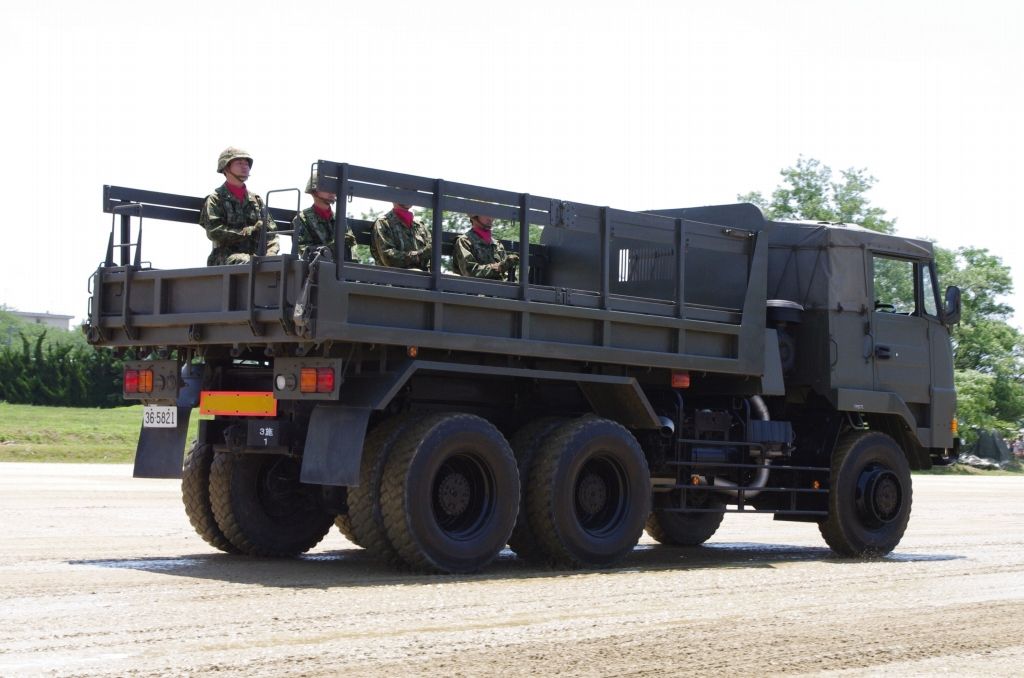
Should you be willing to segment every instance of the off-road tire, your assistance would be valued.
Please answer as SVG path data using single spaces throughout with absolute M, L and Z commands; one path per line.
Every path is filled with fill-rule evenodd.
M 411 426 L 423 418 L 423 414 L 401 414 L 382 421 L 368 434 L 364 443 L 360 468 L 360 484 L 348 490 L 348 514 L 353 535 L 358 543 L 372 556 L 394 567 L 403 566 L 405 562 L 392 545 L 386 531 L 380 504 L 381 482 L 384 467 L 398 438 Z
M 556 566 L 574 568 L 592 568 L 612 566 L 626 557 L 637 543 L 651 509 L 650 473 L 643 452 L 633 435 L 618 423 L 597 417 L 586 416 L 564 424 L 551 434 L 537 453 L 527 490 L 527 508 L 530 522 L 551 563 Z
M 181 484 L 182 498 L 186 514 L 196 533 L 205 541 L 212 546 L 227 553 L 239 553 L 238 549 L 232 544 L 217 525 L 210 499 L 209 483 L 211 467 L 214 455 L 210 444 L 201 444 L 198 440 L 193 442 L 184 459 Z
M 885 556 L 897 546 L 906 529 L 911 511 L 912 493 L 910 469 L 904 452 L 892 438 L 883 433 L 871 431 L 852 431 L 843 436 L 832 455 L 828 518 L 819 522 L 819 529 L 826 542 L 836 554 L 847 557 L 866 558 Z
M 357 546 L 361 546 L 355 538 L 352 532 L 351 519 L 348 513 L 336 515 L 334 520 L 334 524 L 345 539 Z
M 538 543 L 536 534 L 529 521 L 528 513 L 525 509 L 527 489 L 536 452 L 550 434 L 567 420 L 563 417 L 542 417 L 529 422 L 518 430 L 509 441 L 516 459 L 520 480 L 520 508 L 516 523 L 508 542 L 510 548 L 521 558 L 532 561 L 543 561 L 546 557 L 546 552 Z
M 210 490 L 213 512 L 218 526 L 231 543 L 242 552 L 252 556 L 289 557 L 305 552 L 321 541 L 333 525 L 334 517 L 323 504 L 320 487 L 299 483 L 300 461 L 279 455 L 223 453 L 215 456 L 210 472 Z
M 385 527 L 391 543 L 405 562 L 415 570 L 454 573 L 475 572 L 491 562 L 504 547 L 514 526 L 518 509 L 519 479 L 515 460 L 508 442 L 490 422 L 475 415 L 461 414 L 437 414 L 419 421 L 402 434 L 384 468 L 381 490 L 381 506 Z
M 655 509 L 649 516 L 646 522 L 645 529 L 649 536 L 659 543 L 670 546 L 697 546 L 704 543 L 713 536 L 723 521 L 724 513 L 685 513 L 673 512 Z

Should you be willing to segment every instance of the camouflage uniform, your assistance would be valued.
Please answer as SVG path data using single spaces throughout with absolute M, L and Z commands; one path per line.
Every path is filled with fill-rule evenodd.
M 215 244 L 206 265 L 239 264 L 248 263 L 259 247 L 260 231 L 262 226 L 263 200 L 257 195 L 247 191 L 245 203 L 239 201 L 229 192 L 226 182 L 207 197 L 200 214 L 200 225 L 204 227 L 210 240 Z M 279 247 L 273 219 L 268 213 L 267 255 L 277 255 Z
M 335 240 L 335 228 L 336 216 L 332 214 L 332 218 L 328 220 L 318 215 L 313 207 L 309 207 L 297 214 L 292 223 L 297 241 L 298 251 L 301 256 L 307 248 L 315 248 L 323 246 L 329 247 L 333 251 Z M 353 248 L 356 243 L 354 235 L 346 227 L 345 240 L 346 247 Z
M 493 239 L 491 244 L 487 243 L 472 229 L 458 237 L 453 246 L 453 255 L 455 267 L 459 274 L 465 276 L 499 280 L 506 279 L 506 273 L 517 266 L 519 262 L 519 256 L 515 253 L 507 254 L 503 246 L 497 239 Z
M 429 270 L 432 256 L 430 230 L 415 219 L 409 228 L 404 225 L 392 210 L 375 221 L 372 228 L 373 234 L 372 254 L 377 264 L 395 267 Z

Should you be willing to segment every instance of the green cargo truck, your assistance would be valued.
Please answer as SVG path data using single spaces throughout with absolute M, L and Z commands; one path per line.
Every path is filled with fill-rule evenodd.
M 250 264 L 159 270 L 141 258 L 142 227 L 155 220 L 196 224 L 200 198 L 105 186 L 104 210 L 113 216 L 106 256 L 92 278 L 86 335 L 93 345 L 134 352 L 125 365 L 125 398 L 146 404 L 134 468 L 138 477 L 181 477 L 186 514 L 201 537 L 224 552 L 268 556 L 294 556 L 317 544 L 333 526 L 384 562 L 426 571 L 476 572 L 508 545 L 521 558 L 572 568 L 614 565 L 630 553 L 644 530 L 662 544 L 694 546 L 711 538 L 726 513 L 771 513 L 776 520 L 816 521 L 828 546 L 844 557 L 880 556 L 896 548 L 907 526 L 912 504 L 911 470 L 949 461 L 957 445 L 950 329 L 960 315 L 960 292 L 953 286 L 940 296 L 931 244 L 841 224 L 772 222 L 747 204 L 633 212 L 321 160 L 316 164 L 318 188 L 339 194 L 338 210 L 362 244 L 370 241 L 369 225 L 344 213 L 350 198 L 417 205 L 433 211 L 432 273 L 358 263 L 341 243 L 332 251 L 257 257 Z M 459 213 L 483 214 L 518 225 L 519 237 L 505 246 L 523 255 L 511 281 L 452 276 L 444 267 L 455 234 L 444 231 L 444 216 Z M 186 426 L 195 407 L 207 415 L 186 454 Z M 278 224 L 288 225 L 295 210 L 271 207 Z M 531 225 L 542 229 L 539 243 L 528 244 Z

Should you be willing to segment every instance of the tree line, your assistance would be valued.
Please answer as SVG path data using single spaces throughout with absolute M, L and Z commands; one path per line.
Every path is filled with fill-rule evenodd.
M 0 311 L 0 401 L 18 404 L 83 407 L 112 407 L 125 404 L 121 395 L 122 361 L 109 349 L 96 349 L 89 345 L 80 332 L 41 327 L 24 321 L 4 311 Z

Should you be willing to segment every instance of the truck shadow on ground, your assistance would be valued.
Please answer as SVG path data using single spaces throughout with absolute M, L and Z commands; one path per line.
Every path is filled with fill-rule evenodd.
M 761 568 L 771 568 L 781 564 L 816 561 L 838 566 L 846 566 L 868 562 L 889 563 L 896 567 L 899 563 L 962 560 L 964 556 L 949 554 L 895 553 L 872 561 L 839 558 L 827 548 L 743 542 L 716 542 L 697 547 L 673 547 L 643 544 L 636 547 L 629 557 L 614 568 L 574 570 L 557 569 L 519 559 L 507 548 L 483 572 L 471 574 L 425 574 L 390 567 L 358 547 L 317 552 L 290 559 L 274 559 L 216 553 L 184 555 L 179 557 L 73 560 L 68 563 L 73 566 L 127 569 L 183 577 L 280 588 L 307 588 L 324 589 L 392 585 L 415 586 L 429 584 L 567 577 L 585 574 L 614 574 L 632 571 L 675 570 L 680 571 Z

